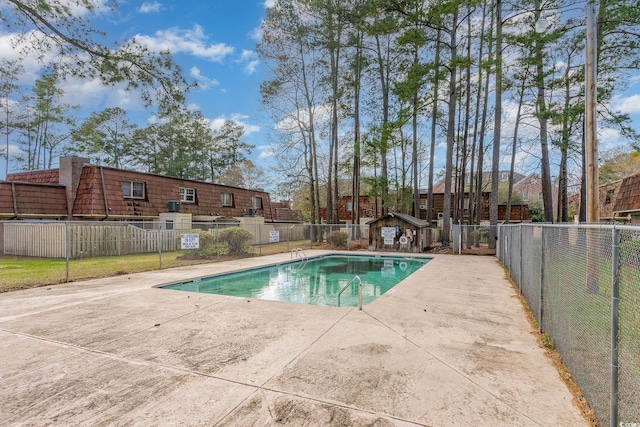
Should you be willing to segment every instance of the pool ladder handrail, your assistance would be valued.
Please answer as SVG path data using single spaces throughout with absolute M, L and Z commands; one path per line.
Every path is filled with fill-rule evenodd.
M 356 280 L 358 281 L 359 287 L 359 304 L 358 309 L 362 311 L 362 282 L 359 276 L 355 275 L 349 282 L 349 283 L 342 288 L 338 294 L 338 307 L 340 307 L 340 297 L 343 292 Z
M 295 253 L 296 254 L 296 258 L 302 258 L 303 261 L 300 264 L 296 269 L 296 271 L 299 271 L 303 269 L 308 261 L 308 258 L 306 254 L 303 250 L 302 248 L 296 248 L 291 250 L 291 258 L 293 258 L 293 254 Z
M 302 248 L 298 247 L 299 248 L 292 249 L 291 252 L 291 257 L 292 259 L 295 252 L 296 258 L 300 257 L 301 258 L 307 259 L 308 258 L 306 254 Z

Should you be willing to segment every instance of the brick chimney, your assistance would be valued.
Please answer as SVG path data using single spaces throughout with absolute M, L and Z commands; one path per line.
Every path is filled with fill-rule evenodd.
M 66 156 L 59 159 L 59 184 L 66 186 L 67 213 L 67 219 L 71 220 L 75 200 L 82 170 L 84 165 L 91 163 L 89 158 L 74 156 Z

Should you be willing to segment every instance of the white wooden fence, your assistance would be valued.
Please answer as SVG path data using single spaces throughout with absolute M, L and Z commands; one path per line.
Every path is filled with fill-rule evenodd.
M 58 222 L 54 223 L 6 222 L 1 223 L 4 247 L 2 252 L 7 255 L 26 256 L 49 258 L 65 258 L 67 254 L 67 243 L 69 247 L 69 258 L 75 258 L 136 254 L 178 250 L 180 245 L 179 236 L 187 230 L 146 230 L 132 225 L 115 223 L 111 224 L 90 224 Z

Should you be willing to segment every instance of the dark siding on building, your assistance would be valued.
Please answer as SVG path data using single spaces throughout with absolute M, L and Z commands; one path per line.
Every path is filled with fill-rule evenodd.
M 59 169 L 52 169 L 50 170 L 31 171 L 25 172 L 9 173 L 7 176 L 7 181 L 24 182 L 58 185 L 59 183 Z
M 263 191 L 257 191 L 202 182 L 97 166 L 90 165 L 84 167 L 73 211 L 74 216 L 106 216 L 103 187 L 105 189 L 109 215 L 118 218 L 142 218 L 157 217 L 160 213 L 167 212 L 170 201 L 180 201 L 180 187 L 195 189 L 195 203 L 181 202 L 180 212 L 196 215 L 229 216 L 237 217 L 247 213 L 252 206 L 252 197 L 262 197 L 262 208 L 256 212 L 264 217 L 266 221 L 272 221 L 271 205 L 269 194 Z M 141 199 L 129 199 L 124 197 L 122 189 L 122 181 L 142 182 L 145 186 L 145 197 Z M 221 193 L 233 193 L 233 207 L 222 206 Z
M 43 184 L 39 184 L 19 182 L 0 182 L 0 217 L 6 218 L 21 217 L 36 217 L 40 216 L 53 217 L 66 216 L 67 212 L 65 190 L 63 186 Z M 14 193 L 12 187 L 12 183 L 15 189 L 15 207 L 18 211 L 14 213 Z

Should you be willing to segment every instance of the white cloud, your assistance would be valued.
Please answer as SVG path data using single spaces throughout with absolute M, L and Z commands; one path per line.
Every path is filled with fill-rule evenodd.
M 216 86 L 220 84 L 218 80 L 209 78 L 203 75 L 198 67 L 195 66 L 190 69 L 190 75 L 195 79 L 198 84 L 198 88 L 205 90 L 213 86 Z
M 241 56 L 240 61 L 247 61 L 257 57 L 257 55 L 254 51 L 250 50 L 243 49 L 242 52 Z
M 254 40 L 258 42 L 261 42 L 264 34 L 264 30 L 263 30 L 262 26 L 260 26 L 255 28 L 249 33 L 249 37 Z
M 70 79 L 60 82 L 60 87 L 63 91 L 63 103 L 82 108 L 96 106 L 102 102 L 107 92 L 114 89 L 108 88 L 98 79 Z
M 161 4 L 154 0 L 153 2 L 145 2 L 138 8 L 138 12 L 145 14 L 151 13 L 155 13 L 160 12 L 163 8 L 162 4 Z
M 625 142 L 625 138 L 621 136 L 621 135 L 618 129 L 608 128 L 598 128 L 598 134 L 597 139 L 598 145 L 598 149 L 601 153 L 616 147 Z
M 628 97 L 616 96 L 612 101 L 612 108 L 616 111 L 627 114 L 640 114 L 640 94 L 635 94 Z
M 169 51 L 174 54 L 179 53 L 185 53 L 210 60 L 214 62 L 220 62 L 228 55 L 234 53 L 234 48 L 223 43 L 218 43 L 208 44 L 207 38 L 201 26 L 197 25 L 190 30 L 186 30 L 175 28 L 157 31 L 154 36 L 141 35 L 137 35 L 133 38 L 143 44 L 153 51 Z
M 258 159 L 264 159 L 271 158 L 276 156 L 276 151 L 273 145 L 262 145 L 262 146 L 258 146 L 257 148 L 260 153 L 258 156 Z
M 296 133 L 299 131 L 299 122 L 308 125 L 309 119 L 309 111 L 306 109 L 298 109 L 300 110 L 290 112 L 288 116 L 282 119 L 282 120 L 275 124 L 274 129 L 278 131 Z M 313 114 L 316 125 L 318 125 L 330 119 L 331 106 L 327 104 L 328 105 L 318 105 L 313 108 Z
M 102 0 L 91 2 L 93 7 L 91 10 L 87 9 L 82 3 L 76 0 L 59 0 L 58 2 L 62 6 L 68 7 L 70 12 L 74 16 L 78 16 L 80 17 L 91 13 L 98 14 L 108 12 L 113 9 L 110 5 L 111 0 Z
M 215 131 L 220 130 L 226 121 L 229 120 L 233 121 L 243 127 L 244 131 L 243 136 L 247 136 L 253 133 L 260 132 L 260 126 L 250 124 L 245 121 L 249 118 L 249 116 L 237 113 L 233 113 L 229 117 L 222 115 L 210 121 L 210 127 Z
M 22 54 L 19 48 L 14 50 L 13 45 L 17 37 L 22 37 L 25 42 L 24 46 L 36 45 L 40 44 L 44 35 L 38 31 L 33 30 L 24 34 L 10 33 L 0 34 L 0 59 L 14 60 L 18 60 L 23 68 L 18 83 L 22 84 L 31 85 L 35 80 L 39 78 L 44 63 L 50 63 L 57 56 L 52 52 L 47 51 L 42 53 L 42 58 L 34 54 Z
M 150 125 L 157 124 L 166 123 L 166 119 L 162 119 L 160 118 L 156 115 L 152 115 L 147 119 L 147 123 Z
M 244 73 L 249 75 L 253 74 L 256 70 L 261 61 L 255 58 L 259 57 L 255 51 L 243 49 L 240 58 L 236 62 L 245 64 L 243 68 Z
M 223 116 L 220 116 L 216 118 L 212 120 L 211 119 L 210 126 L 212 130 L 216 131 L 221 130 L 223 126 L 227 119 Z
M 254 60 L 245 65 L 244 70 L 245 73 L 250 75 L 254 73 L 256 71 L 257 67 L 260 63 L 260 61 L 258 60 Z
M 265 0 L 263 4 L 264 7 L 267 8 L 271 8 L 275 6 L 276 4 L 276 0 Z
M 109 107 L 120 107 L 126 110 L 144 110 L 145 106 L 144 102 L 137 91 L 128 89 L 123 85 L 115 89 L 109 87 L 107 98 L 105 103 Z

